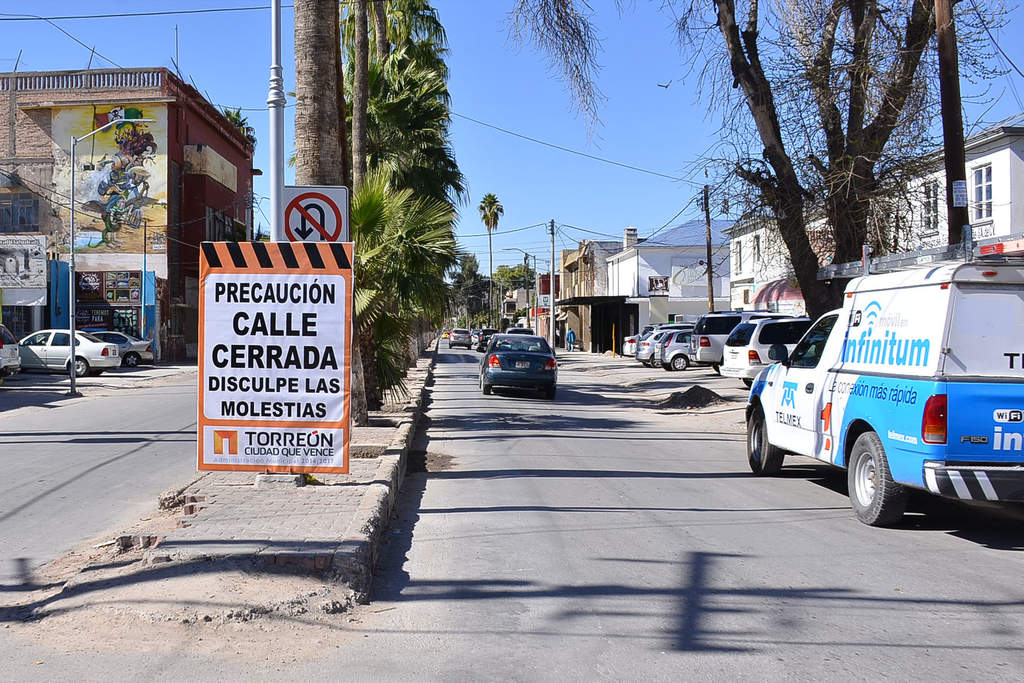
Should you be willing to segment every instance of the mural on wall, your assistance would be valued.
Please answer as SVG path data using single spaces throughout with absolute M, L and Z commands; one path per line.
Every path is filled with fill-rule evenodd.
M 66 107 L 53 110 L 53 134 L 56 141 L 70 140 L 71 134 L 81 137 L 111 122 L 116 122 L 108 128 L 78 143 L 76 150 L 78 166 L 76 173 L 76 251 L 106 253 L 139 253 L 165 250 L 167 213 L 166 147 L 167 135 L 167 109 L 163 104 L 125 104 L 116 106 L 92 107 Z M 56 179 L 70 189 L 70 168 Z M 153 119 L 140 124 L 124 120 L 141 118 Z

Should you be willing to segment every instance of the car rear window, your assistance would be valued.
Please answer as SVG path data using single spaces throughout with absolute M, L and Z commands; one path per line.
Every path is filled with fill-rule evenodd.
M 778 344 L 793 344 L 797 343 L 810 326 L 811 320 L 799 320 L 797 321 L 788 321 L 767 323 L 763 325 L 758 336 L 758 342 L 765 345 Z
M 737 324 L 741 322 L 740 316 L 706 316 L 698 322 L 694 332 L 698 334 L 713 335 L 720 335 L 729 334 Z
M 551 354 L 550 348 L 544 339 L 538 338 L 523 338 L 507 337 L 498 339 L 493 346 L 493 350 L 500 351 L 533 352 Z
M 452 331 L 453 334 L 466 335 L 470 332 L 466 329 L 456 329 Z
M 498 329 L 486 328 L 481 331 L 481 334 L 486 335 L 492 335 L 498 332 Z
M 729 335 L 725 343 L 726 346 L 734 347 L 735 346 L 745 346 L 749 344 L 756 326 L 751 323 L 743 323 L 735 327 Z

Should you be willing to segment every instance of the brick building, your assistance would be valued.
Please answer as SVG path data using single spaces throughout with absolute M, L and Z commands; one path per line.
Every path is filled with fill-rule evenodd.
M 0 250 L 5 236 L 41 235 L 50 258 L 68 261 L 71 182 L 71 137 L 82 138 L 108 122 L 110 127 L 76 144 L 75 229 L 77 325 L 84 329 L 118 329 L 154 340 L 160 357 L 173 360 L 195 357 L 198 323 L 198 244 L 205 240 L 243 240 L 251 238 L 253 142 L 192 87 L 164 68 L 0 73 Z M 45 307 L 38 306 L 39 298 L 5 290 L 3 310 L 6 323 L 16 328 L 68 325 L 66 300 L 61 300 L 60 268 L 51 268 Z M 148 119 L 143 123 L 118 123 L 126 119 Z

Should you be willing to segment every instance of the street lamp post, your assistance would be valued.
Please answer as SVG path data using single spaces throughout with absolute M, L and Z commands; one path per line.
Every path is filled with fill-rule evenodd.
M 70 350 L 69 363 L 70 388 L 69 395 L 77 395 L 75 366 L 76 362 L 76 298 L 75 275 L 75 225 L 76 153 L 77 143 L 84 140 L 117 124 L 152 122 L 156 120 L 149 118 L 136 118 L 134 119 L 118 119 L 112 120 L 81 137 L 72 136 L 70 161 L 71 167 L 70 190 L 69 265 L 69 302 L 68 306 L 69 316 Z
M 536 256 L 518 248 L 509 247 L 502 250 L 514 250 L 523 253 L 526 259 L 533 258 L 533 269 L 536 275 L 537 269 L 537 261 Z M 527 291 L 527 302 L 528 318 L 531 328 L 533 327 L 533 316 L 530 314 L 532 309 L 530 305 L 530 290 L 528 286 Z M 529 265 L 527 260 L 524 265 Z

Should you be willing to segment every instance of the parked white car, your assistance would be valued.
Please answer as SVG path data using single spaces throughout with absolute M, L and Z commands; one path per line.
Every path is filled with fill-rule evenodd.
M 117 331 L 98 331 L 90 334 L 105 342 L 112 343 L 118 345 L 122 365 L 126 367 L 135 367 L 141 362 L 154 363 L 154 355 L 151 342 Z
M 20 352 L 18 340 L 4 325 L 0 325 L 0 377 L 13 375 L 19 372 L 21 368 Z
M 736 326 L 725 341 L 723 361 L 720 371 L 722 376 L 740 378 L 748 388 L 764 367 L 773 363 L 768 358 L 768 351 L 773 345 L 780 344 L 784 345 L 787 353 L 791 352 L 811 324 L 811 320 L 805 316 L 786 319 L 763 319 L 751 320 Z
M 36 369 L 66 371 L 69 363 L 71 338 L 69 330 L 51 330 L 38 331 L 27 336 L 20 341 L 20 356 L 22 369 Z M 121 361 L 118 345 L 105 342 L 88 333 L 76 331 L 76 349 L 74 369 L 76 376 L 82 377 L 88 374 L 98 375 L 106 370 L 118 367 Z

